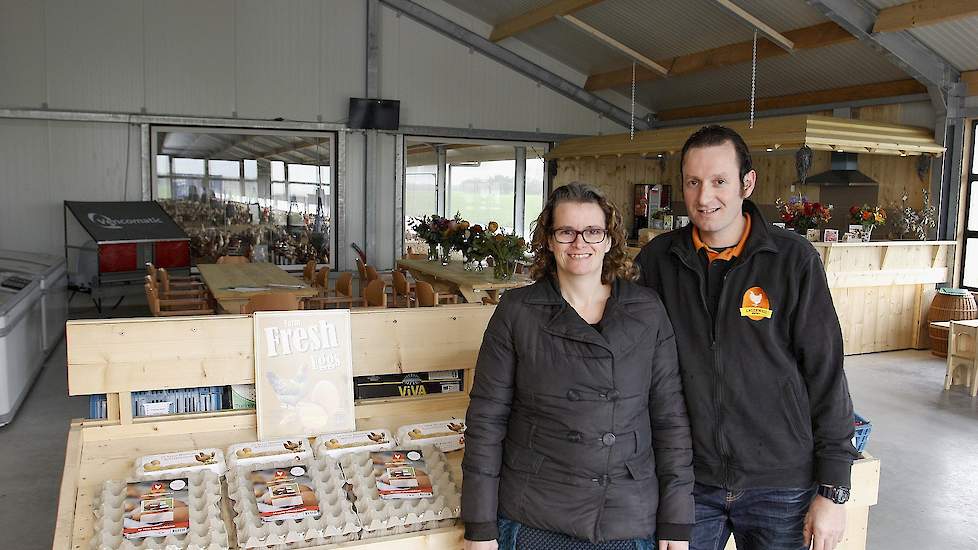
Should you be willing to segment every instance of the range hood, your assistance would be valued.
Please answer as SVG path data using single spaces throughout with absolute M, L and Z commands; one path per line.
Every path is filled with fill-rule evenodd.
M 875 180 L 858 170 L 858 155 L 854 153 L 833 151 L 831 155 L 831 170 L 808 177 L 804 183 L 808 184 L 850 186 L 874 186 L 879 184 Z

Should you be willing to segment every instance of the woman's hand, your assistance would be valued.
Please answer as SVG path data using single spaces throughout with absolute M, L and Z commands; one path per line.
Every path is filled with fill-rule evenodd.
M 476 541 L 464 540 L 463 550 L 498 550 L 498 545 L 496 540 L 486 541 Z
M 658 543 L 658 550 L 689 550 L 689 545 L 688 541 L 668 541 L 660 540 Z

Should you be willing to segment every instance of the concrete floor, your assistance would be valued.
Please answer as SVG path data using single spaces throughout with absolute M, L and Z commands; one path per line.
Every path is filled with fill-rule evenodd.
M 961 387 L 943 393 L 944 362 L 925 352 L 907 351 L 849 357 L 846 366 L 856 411 L 873 422 L 874 427 L 867 450 L 882 460 L 879 504 L 871 509 L 868 548 L 874 550 L 975 550 L 978 546 L 978 399 L 971 399 Z M 0 430 L 0 529 L 16 550 L 50 549 L 69 419 L 87 415 L 87 398 L 66 398 L 65 353 L 63 343 L 52 355 L 15 421 Z

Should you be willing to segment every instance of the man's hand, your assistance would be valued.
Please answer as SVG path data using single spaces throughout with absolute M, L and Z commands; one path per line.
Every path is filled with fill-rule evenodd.
M 464 540 L 463 550 L 498 550 L 498 545 L 496 540 L 486 541 L 476 541 Z
M 689 545 L 688 541 L 668 541 L 660 540 L 658 543 L 658 550 L 689 550 Z
M 805 547 L 814 550 L 833 550 L 841 542 L 846 526 L 846 511 L 844 505 L 835 503 L 819 494 L 813 501 L 806 516 L 804 526 L 804 533 Z

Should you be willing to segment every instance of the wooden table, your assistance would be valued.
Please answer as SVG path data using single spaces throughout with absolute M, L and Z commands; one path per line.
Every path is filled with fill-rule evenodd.
M 491 268 L 487 268 L 482 271 L 466 271 L 461 262 L 452 262 L 447 266 L 443 266 L 438 262 L 430 262 L 424 259 L 400 259 L 397 263 L 401 267 L 409 270 L 416 280 L 424 281 L 430 283 L 437 292 L 443 292 L 460 293 L 468 303 L 479 303 L 483 295 L 495 300 L 499 290 L 525 286 L 534 282 L 527 275 L 515 274 L 514 278 L 506 281 L 495 279 Z
M 197 266 L 201 276 L 220 307 L 227 314 L 240 314 L 241 308 L 253 295 L 270 292 L 290 293 L 300 297 L 316 296 L 319 289 L 312 288 L 301 280 L 291 275 L 276 265 L 268 263 L 250 263 L 246 264 L 201 264 Z M 232 290 L 235 288 L 253 288 L 257 290 Z M 295 285 L 302 285 L 294 289 Z

